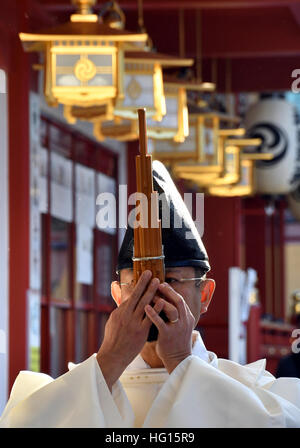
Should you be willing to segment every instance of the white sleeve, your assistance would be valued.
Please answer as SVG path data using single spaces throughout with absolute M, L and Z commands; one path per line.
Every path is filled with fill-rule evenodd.
M 47 375 L 30 372 L 20 372 L 12 389 L 11 394 L 0 420 L 0 427 L 100 427 L 104 428 L 119 427 L 132 427 L 134 420 L 133 412 L 119 380 L 114 384 L 111 393 L 108 388 L 94 354 L 90 358 L 74 367 L 70 371 L 54 380 Z
M 225 363 L 221 363 L 217 368 L 194 356 L 190 356 L 180 364 L 171 374 L 161 390 L 145 420 L 144 427 L 148 427 L 241 428 L 265 428 L 300 427 L 300 380 L 290 381 L 280 385 L 270 374 L 266 374 L 266 380 L 257 382 L 257 373 L 252 374 L 253 368 L 236 365 L 228 360 L 225 373 Z
M 291 377 L 285 378 L 286 377 L 281 377 L 276 379 L 271 383 L 265 387 L 271 392 L 281 397 L 291 403 L 296 407 L 300 408 L 300 379 Z

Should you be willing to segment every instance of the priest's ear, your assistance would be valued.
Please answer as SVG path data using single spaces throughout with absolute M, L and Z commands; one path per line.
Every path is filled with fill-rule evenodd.
M 120 305 L 121 301 L 121 289 L 120 285 L 118 281 L 113 281 L 111 284 L 111 294 L 114 300 L 118 307 Z
M 213 296 L 213 295 L 215 288 L 215 281 L 212 279 L 206 279 L 202 281 L 201 290 L 201 303 L 200 314 L 204 314 L 207 310 Z

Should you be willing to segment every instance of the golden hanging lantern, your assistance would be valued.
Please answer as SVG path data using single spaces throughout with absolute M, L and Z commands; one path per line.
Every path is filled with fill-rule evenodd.
M 189 134 L 187 101 L 187 96 L 186 89 L 183 87 L 178 88 L 177 84 L 168 83 L 164 83 L 164 87 L 166 102 L 166 114 L 161 121 L 148 120 L 148 137 L 155 139 L 172 139 L 177 142 L 183 142 Z
M 208 194 L 219 196 L 248 196 L 254 194 L 255 190 L 255 181 L 254 164 L 256 160 L 269 160 L 273 158 L 272 153 L 264 153 L 256 152 L 249 148 L 254 148 L 261 145 L 261 139 L 233 138 L 227 138 L 226 134 L 233 133 L 234 130 L 220 130 L 221 136 L 227 139 L 220 141 L 223 146 L 223 154 L 224 166 L 222 172 L 218 171 L 205 170 L 201 172 L 197 164 L 196 169 L 191 166 L 188 167 L 187 171 L 177 171 L 178 176 L 189 181 L 203 189 L 207 190 Z
M 240 177 L 238 182 L 233 184 L 227 185 L 222 185 L 221 182 L 217 183 L 214 185 L 208 186 L 207 192 L 212 195 L 225 197 L 242 196 L 250 196 L 256 193 L 255 163 L 258 160 L 270 160 L 274 158 L 274 154 L 270 153 L 250 152 L 241 152 L 240 157 Z M 251 140 L 260 140 L 258 139 L 248 139 Z
M 115 117 L 113 120 L 99 121 L 95 122 L 93 131 L 94 135 L 99 141 L 103 141 L 106 139 L 114 139 L 120 141 L 130 141 L 135 140 L 139 137 L 138 120 L 132 120 Z
M 149 136 L 151 136 L 155 129 L 157 120 L 162 120 L 166 113 L 166 108 L 165 87 L 163 83 L 162 68 L 180 66 L 187 66 L 193 64 L 193 60 L 179 58 L 159 53 L 147 51 L 127 51 L 125 55 L 124 96 L 123 100 L 118 101 L 113 112 L 115 116 L 121 120 L 111 120 L 110 123 L 106 123 L 102 120 L 95 124 L 95 135 L 100 139 L 107 138 L 111 138 L 124 141 L 138 140 L 137 111 L 143 105 L 146 109 L 146 114 L 149 120 L 148 129 Z M 184 119 L 184 110 L 179 108 L 184 108 L 186 103 L 186 98 L 179 94 L 179 103 L 177 115 L 181 124 Z M 168 88 L 166 88 L 168 105 L 169 103 Z M 175 135 L 178 132 L 176 128 L 171 135 Z M 169 109 L 168 113 L 170 116 L 171 112 Z M 154 122 L 154 127 L 150 124 Z M 126 135 L 126 128 L 128 132 Z
M 137 109 L 141 108 L 145 108 L 147 118 L 151 118 L 156 121 L 161 121 L 166 114 L 166 102 L 164 90 L 163 73 L 163 69 L 173 67 L 189 67 L 193 65 L 193 59 L 182 58 L 159 53 L 154 51 L 152 41 L 149 37 L 142 48 L 133 43 L 130 50 L 126 51 L 125 56 L 124 89 L 124 97 L 118 100 L 114 111 L 115 116 L 131 120 L 137 120 Z M 143 4 L 142 0 L 138 0 L 138 27 L 141 32 L 146 32 L 143 15 Z M 117 2 L 109 2 L 110 9 L 114 9 L 111 3 L 115 4 Z
M 241 155 L 243 148 L 254 148 L 261 145 L 261 139 L 255 139 L 227 138 L 226 135 L 229 131 L 232 134 L 236 130 L 227 130 L 224 132 L 220 129 L 219 146 L 220 155 L 219 159 L 222 163 L 221 166 L 208 165 L 180 166 L 181 167 L 175 166 L 174 171 L 182 178 L 191 180 L 201 187 L 207 187 L 219 185 L 225 185 L 237 183 L 240 179 Z M 252 152 L 249 158 L 254 157 L 257 159 L 265 158 L 259 153 Z
M 142 48 L 134 42 L 125 53 L 124 86 L 124 97 L 117 100 L 114 110 L 114 119 L 109 118 L 107 122 L 101 119 L 94 124 L 94 134 L 100 140 L 107 138 L 112 138 L 118 140 L 126 141 L 138 139 L 137 112 L 138 108 L 145 108 L 147 117 L 159 122 L 166 113 L 166 103 L 164 91 L 163 76 L 163 69 L 171 67 L 188 67 L 193 65 L 193 59 L 183 58 L 179 58 L 172 56 L 159 53 L 153 50 L 152 40 L 148 39 Z M 101 14 L 105 23 L 111 26 L 111 17 L 121 17 L 119 5 L 114 1 L 107 3 Z M 140 31 L 145 31 L 142 8 L 142 2 L 139 0 L 139 14 L 138 23 Z M 122 16 L 122 20 L 116 20 L 120 27 L 125 27 L 125 16 Z
M 188 105 L 189 135 L 182 143 L 178 143 L 171 140 L 166 140 L 154 141 L 154 145 L 153 157 L 166 163 L 171 162 L 176 162 L 180 170 L 180 162 L 184 163 L 183 168 L 185 167 L 189 170 L 189 163 L 193 162 L 191 169 L 199 166 L 204 167 L 204 171 L 222 171 L 223 161 L 223 141 L 228 135 L 229 130 L 224 128 L 235 123 L 236 124 L 240 123 L 240 118 L 220 113 L 207 111 L 196 106 Z M 245 133 L 244 129 L 239 128 L 230 130 L 231 134 L 241 136 Z
M 123 97 L 124 52 L 128 43 L 133 42 L 145 42 L 148 34 L 142 33 L 135 33 L 110 27 L 99 22 L 98 16 L 91 13 L 91 6 L 95 5 L 95 0 L 72 0 L 78 7 L 78 13 L 71 15 L 69 22 L 37 33 L 19 33 L 25 51 L 40 52 L 44 53 L 44 94 L 49 105 L 56 106 L 60 103 L 69 106 L 74 105 L 84 107 L 107 104 L 112 108 L 116 101 Z
M 99 123 L 108 120 L 113 119 L 114 115 L 113 114 L 113 105 L 109 102 L 101 105 L 90 106 L 86 107 L 76 106 L 72 106 L 64 105 L 64 118 L 71 124 L 75 124 L 77 120 L 86 121 L 93 123 Z
M 189 136 L 189 114 L 187 101 L 187 93 L 189 90 L 198 91 L 213 91 L 215 87 L 213 83 L 190 82 L 192 83 L 164 76 L 164 84 L 167 114 L 160 122 L 156 123 L 150 120 L 148 123 L 148 134 L 150 138 L 161 140 L 173 140 L 174 142 L 181 143 Z
M 147 118 L 151 117 L 154 121 L 161 121 L 167 112 L 163 76 L 163 69 L 173 67 L 187 67 L 193 65 L 193 59 L 180 58 L 151 51 L 144 50 L 132 51 L 126 51 L 125 56 L 124 91 L 124 98 L 118 101 L 115 108 L 115 115 L 124 118 L 133 119 L 137 119 L 137 114 L 136 110 L 141 107 L 146 108 Z

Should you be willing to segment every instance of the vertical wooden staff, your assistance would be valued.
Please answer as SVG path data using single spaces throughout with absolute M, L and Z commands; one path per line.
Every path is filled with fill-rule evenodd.
M 162 242 L 161 222 L 159 218 L 158 193 L 153 190 L 152 157 L 147 151 L 147 143 L 146 116 L 145 109 L 138 109 L 140 155 L 136 156 L 136 165 L 137 193 L 143 193 L 143 198 L 139 201 L 139 220 L 135 222 L 134 235 L 134 255 L 133 260 L 134 280 L 136 283 L 144 270 L 151 270 L 153 277 L 159 278 L 162 283 L 164 280 L 164 260 Z

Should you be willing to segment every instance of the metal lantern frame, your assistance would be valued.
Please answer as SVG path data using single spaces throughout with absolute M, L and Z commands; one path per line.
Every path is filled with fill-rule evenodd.
M 103 141 L 107 139 L 114 139 L 120 141 L 128 141 L 137 140 L 139 133 L 138 124 L 137 120 L 133 120 L 114 117 L 114 120 L 97 121 L 94 123 L 93 134 L 99 141 Z
M 236 117 L 231 117 L 225 114 L 211 113 L 207 113 L 197 117 L 197 125 L 198 133 L 196 134 L 198 138 L 195 144 L 197 156 L 194 161 L 188 160 L 184 162 L 178 162 L 173 164 L 173 171 L 176 176 L 188 179 L 195 175 L 202 175 L 207 179 L 225 176 L 225 141 L 230 136 L 241 136 L 245 134 L 244 128 L 222 129 L 221 126 L 227 126 L 234 122 L 239 123 L 240 120 Z M 210 154 L 206 154 L 204 149 L 205 145 L 205 130 L 208 126 L 212 131 L 213 149 Z
M 172 140 L 176 143 L 183 143 L 189 135 L 189 121 L 188 98 L 188 90 L 207 92 L 211 92 L 215 89 L 215 85 L 213 83 L 189 82 L 180 80 L 169 76 L 164 76 L 164 84 L 166 100 L 167 114 L 159 123 L 150 122 L 148 125 L 148 136 L 155 140 Z M 174 105 L 174 99 L 177 105 L 176 110 L 176 126 L 170 126 L 170 111 L 172 108 L 172 102 Z M 170 105 L 168 109 L 168 101 Z
M 250 196 L 256 193 L 255 161 L 260 160 L 271 160 L 274 156 L 272 153 L 244 152 L 243 148 L 247 146 L 246 141 L 240 146 L 231 146 L 231 142 L 229 142 L 229 146 L 225 149 L 227 154 L 231 154 L 235 156 L 231 163 L 234 163 L 230 169 L 230 162 L 229 165 L 229 170 L 227 164 L 227 172 L 223 178 L 216 178 L 213 182 L 208 182 L 204 185 L 200 185 L 197 180 L 193 179 L 193 181 L 200 186 L 205 187 L 208 193 L 212 195 L 225 197 L 242 196 Z M 254 146 L 258 146 L 258 143 L 252 142 Z
M 113 116 L 114 108 L 112 102 L 106 102 L 105 104 L 99 105 L 95 105 L 87 107 L 78 106 L 74 106 L 64 105 L 64 118 L 71 124 L 75 124 L 77 120 L 86 121 L 93 123 L 97 123 L 113 119 L 114 115 Z
M 193 108 L 189 113 L 189 135 L 182 143 L 178 143 L 171 140 L 159 141 L 154 141 L 154 148 L 153 157 L 165 162 L 178 162 L 179 167 L 180 162 L 189 163 L 193 162 L 193 168 L 195 163 L 202 164 L 204 171 L 219 170 L 219 168 L 209 168 L 210 164 L 214 167 L 220 165 L 223 158 L 222 151 L 222 146 L 219 141 L 224 133 L 224 138 L 228 135 L 236 135 L 241 136 L 245 134 L 245 129 L 234 129 L 230 130 L 231 134 L 228 134 L 229 130 L 224 130 L 220 128 L 234 123 L 239 124 L 240 118 L 214 112 L 195 112 Z M 209 138 L 211 145 L 211 150 L 207 152 L 207 142 Z
M 251 152 L 244 152 L 245 148 L 254 148 L 261 145 L 261 139 L 227 139 L 224 143 L 224 171 L 221 176 L 219 172 L 201 173 L 196 171 L 184 172 L 180 172 L 180 177 L 184 179 L 191 180 L 199 186 L 205 188 L 217 186 L 223 186 L 237 184 L 241 179 L 241 169 L 244 160 L 269 160 L 273 157 L 268 153 L 262 154 L 251 150 Z
M 154 105 L 156 104 L 157 108 L 146 107 L 146 112 L 148 119 L 147 134 L 149 138 L 160 138 L 165 137 L 164 132 L 171 132 L 171 136 L 182 140 L 187 133 L 185 111 L 187 97 L 185 90 L 179 92 L 175 86 L 176 90 L 170 93 L 168 87 L 164 84 L 162 74 L 162 69 L 173 67 L 191 66 L 193 63 L 193 59 L 180 58 L 150 51 L 131 51 L 126 53 L 125 59 L 128 63 L 126 70 L 128 75 L 137 76 L 142 76 L 141 73 L 153 77 L 153 86 L 157 85 L 152 96 Z M 101 140 L 108 138 L 124 141 L 137 140 L 139 135 L 137 124 L 137 108 L 141 106 L 137 104 L 128 107 L 122 99 L 118 104 L 114 110 L 115 119 L 107 123 L 103 121 L 94 124 L 95 129 L 94 134 Z M 174 129 L 167 128 L 163 128 L 163 136 L 161 130 L 164 124 L 155 122 L 159 120 L 163 120 L 163 114 L 166 114 L 165 106 L 170 97 L 175 98 L 178 103 L 177 109 L 177 119 L 179 126 Z
M 20 33 L 19 36 L 23 44 L 25 51 L 44 53 L 44 94 L 49 105 L 56 106 L 60 103 L 69 106 L 75 105 L 85 107 L 108 104 L 108 107 L 114 107 L 116 100 L 123 98 L 124 52 L 128 43 L 139 42 L 145 42 L 148 34 L 142 33 L 132 33 L 128 31 L 115 29 L 99 23 L 97 14 L 73 14 L 67 23 L 36 33 Z
M 210 195 L 226 197 L 241 196 L 252 196 L 255 192 L 255 179 L 254 160 L 249 160 L 245 159 L 241 161 L 241 176 L 240 180 L 237 184 L 233 185 L 217 185 L 208 187 L 207 191 Z
M 159 123 L 152 120 L 148 122 L 147 134 L 149 138 L 156 139 L 172 139 L 177 142 L 183 142 L 189 134 L 188 114 L 187 103 L 187 93 L 185 87 L 178 87 L 178 85 L 174 83 L 164 83 L 164 90 L 166 101 L 166 114 Z M 172 104 L 175 105 L 175 113 L 171 114 Z M 171 125 L 172 117 L 175 118 L 175 125 Z
M 250 152 L 241 152 L 240 169 L 240 179 L 237 184 L 227 185 L 215 185 L 208 187 L 208 193 L 212 195 L 219 196 L 229 197 L 238 196 L 250 196 L 256 194 L 256 183 L 255 166 L 255 162 L 259 160 L 270 160 L 274 158 L 274 154 L 270 153 Z
M 213 185 L 208 187 L 207 190 L 208 193 L 215 196 L 229 197 L 238 196 L 250 196 L 256 194 L 256 186 L 255 165 L 255 161 L 254 157 L 250 158 L 246 158 L 246 156 L 242 158 L 240 166 L 240 179 L 237 184 L 227 185 Z M 272 156 L 270 153 L 270 159 Z
M 115 109 L 115 115 L 119 117 L 130 119 L 137 119 L 137 109 L 142 107 L 146 108 L 147 117 L 151 117 L 154 121 L 161 121 L 163 117 L 167 113 L 163 76 L 163 69 L 174 67 L 188 67 L 193 65 L 193 59 L 180 58 L 151 51 L 144 50 L 136 51 L 126 51 L 125 56 L 124 89 L 124 98 L 117 101 Z M 145 101 L 142 97 L 148 89 L 148 99 Z M 143 85 L 143 82 L 149 86 Z
M 130 141 L 138 139 L 139 135 L 137 123 L 137 109 L 141 107 L 145 107 L 145 103 L 142 103 L 139 95 L 142 91 L 142 87 L 139 83 L 137 77 L 151 77 L 152 89 L 151 97 L 153 107 L 146 106 L 147 117 L 153 120 L 161 120 L 166 113 L 166 104 L 164 92 L 163 75 L 162 69 L 174 67 L 190 66 L 194 63 L 192 59 L 178 58 L 168 55 L 145 50 L 135 51 L 132 50 L 125 53 L 125 75 L 124 79 L 126 80 L 126 75 L 132 77 L 128 87 L 124 89 L 124 99 L 117 102 L 114 112 L 114 117 L 110 117 L 107 122 L 103 120 L 94 121 L 94 134 L 101 142 L 107 138 L 115 139 L 119 141 Z M 135 89 L 137 89 L 136 96 L 136 102 L 130 105 L 126 104 L 126 95 L 130 94 L 135 95 Z

